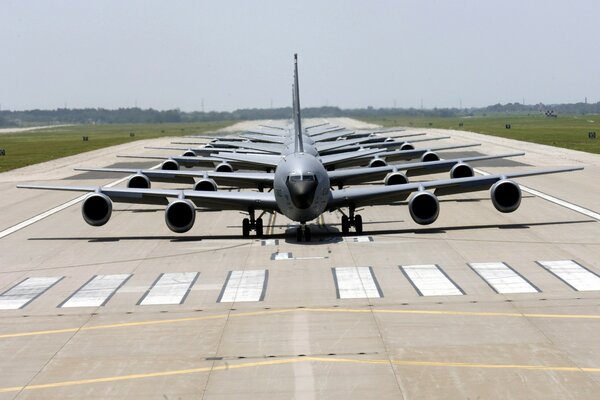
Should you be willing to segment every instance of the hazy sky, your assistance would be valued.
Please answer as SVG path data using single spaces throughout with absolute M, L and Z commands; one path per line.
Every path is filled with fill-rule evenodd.
M 481 106 L 502 102 L 550 103 L 600 100 L 600 1 L 501 0 L 455 1 L 416 0 L 412 1 L 281 1 L 52 1 L 0 0 L 0 104 L 3 109 L 105 107 L 180 108 L 185 111 L 201 109 L 203 99 L 205 111 L 290 106 L 293 52 L 299 53 L 301 106 L 337 105 L 344 108 L 365 107 L 412 107 L 458 107 Z

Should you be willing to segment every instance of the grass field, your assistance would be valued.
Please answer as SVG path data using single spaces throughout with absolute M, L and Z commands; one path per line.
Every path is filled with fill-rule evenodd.
M 386 127 L 399 126 L 429 127 L 447 129 L 463 130 L 548 145 L 600 154 L 600 115 L 571 116 L 567 115 L 561 115 L 556 118 L 548 117 L 541 115 L 507 115 L 505 116 L 491 116 L 454 118 L 430 117 L 396 117 L 374 118 L 360 118 L 365 121 L 379 124 Z M 597 133 L 597 139 L 589 139 L 588 134 L 591 130 Z M 506 124 L 511 124 L 510 129 L 506 129 Z
M 0 157 L 0 172 L 22 167 L 54 159 L 133 141 L 168 136 L 179 136 L 203 133 L 221 128 L 230 125 L 230 122 L 216 122 L 214 123 L 143 124 L 124 125 L 120 124 L 92 125 L 78 125 L 46 129 L 42 130 L 0 135 L 0 149 L 5 149 L 6 155 Z M 83 141 L 83 136 L 87 136 L 89 141 Z

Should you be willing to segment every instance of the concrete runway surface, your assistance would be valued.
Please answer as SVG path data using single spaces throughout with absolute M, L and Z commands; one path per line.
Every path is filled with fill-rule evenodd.
M 600 207 L 600 156 L 458 131 L 414 129 L 453 137 L 443 143 L 455 144 L 479 141 L 484 145 L 468 151 L 487 154 L 524 150 L 528 155 L 510 160 L 474 164 L 483 173 L 563 166 L 585 166 L 585 171 L 518 179 L 527 188 L 520 209 L 509 215 L 494 210 L 487 191 L 443 198 L 439 220 L 426 228 L 413 223 L 405 204 L 362 209 L 365 235 L 340 237 L 340 213 L 328 213 L 313 223 L 313 243 L 296 243 L 290 221 L 280 215 L 264 217 L 267 236 L 262 240 L 241 237 L 242 214 L 235 212 L 199 212 L 193 230 L 181 236 L 170 232 L 164 223 L 163 210 L 157 207 L 116 204 L 110 223 L 97 229 L 86 224 L 81 215 L 78 193 L 16 190 L 16 183 L 105 185 L 121 177 L 77 173 L 71 168 L 108 166 L 125 162 L 115 154 L 170 154 L 142 148 L 146 145 L 167 145 L 171 139 L 137 142 L 75 156 L 0 174 L 0 399 L 138 398 L 143 399 L 424 399 L 598 399 L 600 391 Z M 153 187 L 177 187 L 157 183 Z

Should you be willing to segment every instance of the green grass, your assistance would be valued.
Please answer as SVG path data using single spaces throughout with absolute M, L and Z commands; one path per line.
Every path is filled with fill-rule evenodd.
M 203 133 L 231 125 L 231 122 L 201 123 L 145 124 L 130 124 L 78 125 L 11 134 L 0 134 L 0 148 L 5 149 L 6 155 L 0 157 L 0 172 L 93 150 L 134 141 L 169 136 L 179 136 Z M 89 141 L 83 141 L 82 136 L 87 136 Z
M 386 127 L 400 126 L 429 127 L 447 129 L 463 130 L 536 143 L 600 154 L 600 115 L 588 115 L 582 116 L 560 115 L 556 118 L 551 118 L 541 115 L 510 115 L 496 116 L 458 117 L 449 118 L 439 117 L 404 117 L 360 118 L 364 121 L 376 123 Z M 587 134 L 591 131 L 595 131 L 598 139 L 589 139 Z M 505 124 L 510 124 L 512 128 L 506 129 Z

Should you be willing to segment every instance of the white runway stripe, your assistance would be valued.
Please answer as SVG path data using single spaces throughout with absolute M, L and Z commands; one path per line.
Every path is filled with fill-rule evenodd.
M 379 298 L 384 297 L 382 293 L 371 267 L 338 267 L 333 269 L 334 280 L 336 287 L 337 297 L 341 299 L 372 298 Z
M 513 293 L 535 293 L 540 291 L 532 285 L 519 274 L 503 262 L 490 262 L 488 263 L 470 263 L 471 268 L 493 288 L 498 293 L 504 294 Z
M 433 264 L 431 265 L 418 265 L 400 266 L 401 271 L 402 271 L 421 296 L 450 295 L 462 295 L 464 294 L 446 275 L 438 266 Z
M 95 276 L 82 287 L 78 290 L 62 304 L 58 307 L 68 308 L 73 307 L 95 307 L 104 305 L 116 291 L 120 287 L 130 278 L 131 274 L 118 274 L 116 275 L 99 275 Z
M 19 309 L 24 307 L 47 290 L 60 281 L 64 277 L 30 277 L 9 289 L 0 296 L 0 310 Z
M 217 302 L 225 303 L 226 302 L 245 302 L 262 301 L 265 295 L 268 276 L 268 270 L 246 270 L 242 271 L 230 271 Z
M 562 280 L 574 289 L 578 291 L 589 291 L 600 290 L 600 277 L 582 266 L 571 260 L 560 260 L 558 261 L 538 261 L 536 262 Z
M 199 274 L 198 272 L 184 272 L 182 273 L 167 273 L 161 274 L 157 280 L 149 290 L 142 298 L 139 303 L 141 305 L 157 305 L 180 304 L 184 301 L 192 286 L 196 280 Z

